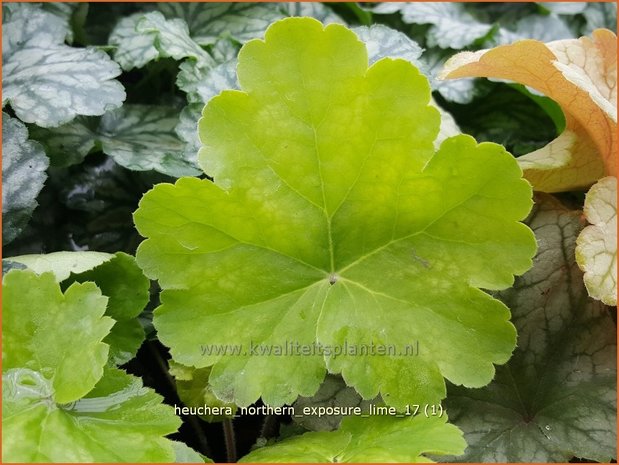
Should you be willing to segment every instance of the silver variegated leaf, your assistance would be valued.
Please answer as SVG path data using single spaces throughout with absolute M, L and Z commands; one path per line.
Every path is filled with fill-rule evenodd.
M 179 121 L 178 110 L 172 107 L 152 105 L 134 105 L 128 104 L 119 109 L 106 113 L 100 120 L 81 118 L 53 130 L 40 129 L 35 132 L 37 139 L 43 143 L 57 165 L 65 165 L 79 161 L 79 157 L 83 158 L 94 148 L 99 145 L 102 151 L 111 157 L 119 164 L 129 169 L 138 171 L 153 170 L 175 177 L 197 175 L 197 154 L 186 152 L 186 143 L 179 139 L 175 129 Z
M 200 45 L 208 45 L 216 43 L 220 38 L 230 38 L 241 43 L 257 37 L 262 37 L 267 27 L 276 20 L 291 16 L 308 16 L 316 18 L 325 24 L 336 22 L 343 23 L 342 19 L 338 16 L 328 7 L 320 3 L 204 3 L 185 2 L 181 3 L 162 3 L 157 5 L 167 18 L 180 18 L 185 20 L 188 25 L 191 37 Z
M 126 70 L 142 67 L 151 61 L 164 57 L 171 57 L 177 60 L 190 58 L 200 63 L 205 63 L 209 66 L 214 65 L 214 61 L 206 51 L 192 39 L 186 22 L 181 18 L 166 19 L 162 13 L 158 11 L 145 13 L 137 13 L 121 20 L 115 27 L 110 36 L 110 43 L 115 46 L 114 59 Z
M 286 16 L 278 3 L 231 3 L 224 2 L 214 3 L 190 3 L 163 3 L 159 5 L 160 10 L 169 18 L 182 18 L 188 23 L 190 33 L 196 42 L 202 45 L 214 44 L 221 37 L 230 37 L 240 42 L 244 42 L 257 37 L 261 37 L 268 26 L 273 22 Z
M 380 24 L 376 24 L 369 27 L 365 26 L 356 27 L 352 29 L 366 45 L 368 52 L 368 57 L 370 64 L 384 57 L 401 58 L 411 62 L 418 67 L 422 67 L 419 59 L 423 50 L 417 43 L 401 32 Z
M 3 112 L 2 119 L 2 231 L 3 245 L 15 239 L 26 225 L 37 205 L 36 199 L 47 177 L 46 171 L 49 161 L 41 145 L 34 141 L 28 140 L 28 131 L 24 124 Z
M 204 106 L 203 103 L 193 103 L 188 105 L 181 111 L 179 121 L 175 128 L 175 131 L 179 138 L 185 142 L 185 151 L 187 159 L 191 159 L 196 157 L 201 145 L 199 138 L 197 125 L 200 118 Z
M 422 56 L 423 69 L 426 70 L 429 79 L 433 90 L 441 94 L 446 100 L 462 104 L 466 104 L 471 102 L 475 96 L 475 90 L 474 79 L 468 78 L 453 80 L 439 80 L 437 77 L 445 62 L 448 56 L 436 50 L 428 50 Z
M 322 3 L 318 2 L 288 2 L 280 4 L 288 16 L 292 17 L 297 16 L 305 16 L 312 17 L 320 21 L 324 24 L 338 23 L 345 24 L 344 20 L 330 8 Z
M 193 58 L 199 61 L 209 62 L 213 63 L 212 59 L 190 36 L 188 27 L 184 20 L 180 19 L 167 19 L 159 12 L 155 11 L 146 14 L 138 21 L 137 28 L 138 33 L 154 35 L 157 45 L 162 57 L 171 57 L 178 60 L 186 58 Z
M 142 105 L 128 105 L 120 109 L 103 115 L 100 126 L 101 140 L 103 151 L 112 157 L 116 162 L 129 169 L 141 171 L 146 170 L 153 170 L 176 177 L 190 175 L 196 175 L 201 172 L 196 168 L 197 154 L 191 159 L 185 159 L 184 144 L 176 135 L 175 128 L 178 122 L 178 110 L 169 107 Z
M 547 10 L 555 14 L 569 15 L 573 15 L 581 13 L 585 10 L 587 6 L 587 2 L 540 2 L 539 5 L 543 6 Z
M 414 24 L 428 24 L 432 25 L 427 34 L 428 46 L 437 46 L 444 48 L 462 49 L 476 40 L 483 37 L 491 31 L 493 25 L 480 22 L 467 11 L 461 3 L 439 2 L 417 2 L 397 3 L 387 2 L 379 5 L 372 10 L 376 13 L 382 14 L 393 13 L 399 11 L 402 15 L 402 19 L 405 23 Z
M 4 6 L 3 37 L 3 105 L 9 103 L 18 117 L 23 121 L 45 127 L 55 127 L 72 120 L 77 115 L 100 115 L 121 105 L 125 98 L 125 93 L 121 84 L 114 79 L 122 71 L 103 51 L 92 48 L 74 48 L 63 44 L 67 30 L 62 18 L 36 7 L 21 4 Z
M 518 20 L 513 29 L 508 29 L 503 27 L 499 28 L 495 36 L 485 45 L 493 46 L 512 43 L 519 40 L 529 39 L 533 39 L 545 42 L 573 38 L 574 34 L 562 18 L 554 14 L 544 16 L 534 15 L 526 16 Z
M 114 59 L 124 70 L 128 71 L 134 68 L 141 68 L 149 62 L 159 57 L 159 51 L 155 46 L 155 34 L 142 34 L 137 31 L 138 22 L 142 19 L 144 13 L 136 13 L 120 20 L 110 35 L 109 40 L 109 44 L 115 47 L 113 54 Z

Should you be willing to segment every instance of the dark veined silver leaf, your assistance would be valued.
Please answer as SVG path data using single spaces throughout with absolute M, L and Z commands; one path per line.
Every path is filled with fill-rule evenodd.
M 72 120 L 77 115 L 100 115 L 121 105 L 125 98 L 123 86 L 114 78 L 121 73 L 119 66 L 111 60 L 105 52 L 92 48 L 74 48 L 64 44 L 67 28 L 63 19 L 38 7 L 27 4 L 4 4 L 3 9 L 3 77 L 3 106 L 8 102 L 22 121 L 45 127 L 55 127 Z
M 46 171 L 48 167 L 49 161 L 41 145 L 34 141 L 28 140 L 28 131 L 23 123 L 3 112 L 2 119 L 2 216 L 3 244 L 7 244 L 15 239 L 26 225 L 37 205 L 36 199 L 47 177 Z
M 569 211 L 549 197 L 538 197 L 536 209 L 528 223 L 536 234 L 540 247 L 532 269 L 516 281 L 513 288 L 499 293 L 499 297 L 510 306 L 519 337 L 516 351 L 506 366 L 497 367 L 496 379 L 488 386 L 475 390 L 453 387 L 448 390 L 446 405 L 451 420 L 464 431 L 469 446 L 464 455 L 455 460 L 467 462 L 566 462 L 574 456 L 604 462 L 616 457 L 616 338 L 615 325 L 607 307 L 589 298 L 574 256 L 575 240 L 583 225 L 579 212 Z

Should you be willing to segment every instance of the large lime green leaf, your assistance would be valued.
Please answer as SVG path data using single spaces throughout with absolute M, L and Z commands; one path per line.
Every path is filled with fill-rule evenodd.
M 39 276 L 29 270 L 10 270 L 3 279 L 3 371 L 20 368 L 32 370 L 51 380 L 54 393 L 53 398 L 57 403 L 68 403 L 78 399 L 90 391 L 101 377 L 108 353 L 108 346 L 102 342 L 115 322 L 111 318 L 104 316 L 107 300 L 94 283 L 74 284 L 63 294 L 52 273 L 45 273 Z
M 121 84 L 113 78 L 119 75 L 121 70 L 103 51 L 92 48 L 85 49 L 69 47 L 63 43 L 67 32 L 66 26 L 61 18 L 32 5 L 15 3 L 10 5 L 3 5 L 2 84 L 2 98 L 3 106 L 8 102 L 22 121 L 45 127 L 56 127 L 71 120 L 77 115 L 100 115 L 107 111 L 120 106 L 125 98 L 125 93 Z
M 576 259 L 580 267 L 584 272 L 584 281 L 590 295 L 608 305 L 617 306 L 617 177 L 609 176 L 602 179 L 591 188 L 585 197 L 584 214 L 591 225 L 584 229 L 578 238 L 576 249 Z
M 78 117 L 74 121 L 53 129 L 34 128 L 33 137 L 44 145 L 54 165 L 63 166 L 81 162 L 95 147 L 100 147 L 103 152 L 110 156 L 119 164 L 129 169 L 138 171 L 153 170 L 176 177 L 186 175 L 194 175 L 198 174 L 196 152 L 186 151 L 186 143 L 178 137 L 175 129 L 179 121 L 179 110 L 171 106 L 128 104 L 119 109 L 111 111 L 99 118 Z
M 501 299 L 511 307 L 519 338 L 518 348 L 508 364 L 497 369 L 497 376 L 491 385 L 479 390 L 449 389 L 446 404 L 451 420 L 464 431 L 469 446 L 464 457 L 457 459 L 469 462 L 566 462 L 574 456 L 604 462 L 616 457 L 616 325 L 607 308 L 589 298 L 582 281 L 582 275 L 573 257 L 576 238 L 583 225 L 578 212 L 569 211 L 549 198 L 540 197 L 536 211 L 529 222 L 541 245 L 532 270 L 517 280 L 514 288 L 500 293 Z
M 107 368 L 103 377 L 85 397 L 69 404 L 59 404 L 50 399 L 53 389 L 50 382 L 38 372 L 23 368 L 7 370 L 3 375 L 3 462 L 116 462 L 172 462 L 175 456 L 172 442 L 162 436 L 176 431 L 181 421 L 174 415 L 171 407 L 161 404 L 161 397 L 150 389 L 143 387 L 141 380 L 119 370 Z
M 64 289 L 74 282 L 93 281 L 109 300 L 107 305 L 105 314 L 113 318 L 115 323 L 110 333 L 104 340 L 110 347 L 109 359 L 116 365 L 124 364 L 135 356 L 145 337 L 144 331 L 137 318 L 149 300 L 150 283 L 137 266 L 134 258 L 121 252 L 114 254 L 95 252 L 55 252 L 50 254 L 17 256 L 6 259 L 11 263 L 18 263 L 24 265 L 38 274 L 53 272 L 57 281 L 62 283 Z
M 3 112 L 2 117 L 2 243 L 6 244 L 14 240 L 27 224 L 37 204 L 36 199 L 47 177 L 46 172 L 49 162 L 41 145 L 34 141 L 28 140 L 28 131 L 23 123 Z
M 494 377 L 494 364 L 507 361 L 516 342 L 507 307 L 477 288 L 504 289 L 529 267 L 536 247 L 532 232 L 519 222 L 531 209 L 531 190 L 512 156 L 496 144 L 477 144 L 468 136 L 452 137 L 434 154 L 433 143 L 439 129 L 439 113 L 430 105 L 429 83 L 411 63 L 383 58 L 368 69 L 366 48 L 351 31 L 337 24 L 325 27 L 310 18 L 291 18 L 275 23 L 267 32 L 265 41 L 250 41 L 240 52 L 238 70 L 241 91 L 227 91 L 208 102 L 199 125 L 203 144 L 199 161 L 216 182 L 184 177 L 174 185 L 160 184 L 144 196 L 134 217 L 139 232 L 148 239 L 140 245 L 136 258 L 149 277 L 157 279 L 164 290 L 154 319 L 161 341 L 170 347 L 175 361 L 200 368 L 213 365 L 210 380 L 214 393 L 222 400 L 247 405 L 262 396 L 266 403 L 276 405 L 292 402 L 298 395 L 314 395 L 327 371 L 338 373 L 366 399 L 381 393 L 386 403 L 402 408 L 407 403 L 439 401 L 445 394 L 444 376 L 456 384 L 483 386 Z M 256 343 L 267 351 L 290 343 L 308 347 L 292 355 L 255 354 Z M 360 352 L 362 346 L 392 344 L 393 357 Z M 325 354 L 313 349 L 319 344 L 333 348 L 354 347 L 359 353 Z M 214 349 L 237 344 L 238 354 L 222 354 Z M 418 340 L 420 355 L 402 355 Z
M 241 459 L 241 463 L 265 462 L 278 463 L 361 463 L 387 462 L 414 463 L 431 461 L 423 454 L 443 455 L 447 454 L 456 455 L 462 454 L 466 445 L 459 430 L 446 422 L 446 418 L 417 416 L 404 418 L 374 416 L 369 418 L 349 417 L 344 420 L 340 429 L 334 432 L 310 432 L 254 451 Z

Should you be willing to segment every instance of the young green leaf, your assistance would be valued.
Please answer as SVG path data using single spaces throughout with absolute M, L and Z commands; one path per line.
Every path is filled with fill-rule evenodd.
M 50 381 L 38 372 L 23 367 L 3 372 L 3 462 L 78 462 L 82 463 L 97 462 L 172 462 L 178 449 L 173 442 L 163 437 L 177 430 L 181 420 L 174 416 L 172 408 L 161 403 L 161 397 L 152 390 L 144 387 L 140 379 L 116 369 L 106 368 L 103 377 L 87 395 L 69 404 L 60 404 L 51 399 L 53 392 Z M 85 351 L 73 341 L 73 352 Z
M 592 297 L 612 306 L 617 306 L 617 178 L 610 176 L 602 179 L 591 188 L 585 197 L 584 214 L 591 225 L 584 229 L 577 239 L 576 254 L 576 260 L 584 273 L 584 281 L 589 293 Z
M 186 144 L 178 136 L 175 130 L 179 121 L 178 112 L 175 108 L 166 106 L 129 104 L 107 113 L 99 119 L 81 117 L 61 127 L 50 129 L 37 128 L 33 132 L 35 138 L 41 142 L 49 153 L 54 165 L 63 166 L 79 162 L 97 146 L 119 164 L 129 169 L 139 171 L 154 170 L 175 177 L 198 174 L 197 163 L 197 153 L 186 150 Z
M 3 355 L 3 371 L 14 369 L 29 369 L 52 381 L 49 389 L 53 389 L 53 400 L 58 403 L 68 403 L 76 400 L 88 393 L 101 378 L 108 354 L 108 346 L 102 342 L 115 322 L 104 314 L 108 298 L 92 283 L 72 284 L 63 295 L 53 273 L 45 273 L 39 276 L 28 270 L 11 270 L 3 277 L 3 337 L 6 351 Z M 62 331 L 54 330 L 62 327 Z
M 36 199 L 47 177 L 46 171 L 49 163 L 42 146 L 37 142 L 28 140 L 28 131 L 24 124 L 3 112 L 2 117 L 2 239 L 3 245 L 13 241 L 21 232 L 27 224 L 37 204 Z
M 457 387 L 449 388 L 446 404 L 451 420 L 464 431 L 469 447 L 464 456 L 458 459 L 467 462 L 568 462 L 573 456 L 604 462 L 616 457 L 616 343 L 615 324 L 607 308 L 589 299 L 582 282 L 582 275 L 574 260 L 575 240 L 583 225 L 579 213 L 567 210 L 549 197 L 541 197 L 530 222 L 541 246 L 532 269 L 517 280 L 514 288 L 500 293 L 500 298 L 512 309 L 514 322 L 518 329 L 519 343 L 514 355 L 507 365 L 497 368 L 497 376 L 490 385 L 479 390 L 468 390 Z
M 66 29 L 62 19 L 33 5 L 15 3 L 3 6 L 3 41 L 2 104 L 9 103 L 17 116 L 23 121 L 45 127 L 56 127 L 71 120 L 77 115 L 100 115 L 121 105 L 125 98 L 125 93 L 121 84 L 114 79 L 122 70 L 102 51 L 90 48 L 75 48 L 64 45 Z
M 148 276 L 158 280 L 164 291 L 154 320 L 161 341 L 170 347 L 175 361 L 197 367 L 214 366 L 209 379 L 218 398 L 245 406 L 262 396 L 267 404 L 281 405 L 316 392 L 327 370 L 338 373 L 366 399 L 381 393 L 386 403 L 402 408 L 407 403 L 438 401 L 445 393 L 444 378 L 468 386 L 484 386 L 494 377 L 494 363 L 505 363 L 513 350 L 516 335 L 505 306 L 477 288 L 504 289 L 529 267 L 536 247 L 532 232 L 519 222 L 531 209 L 531 190 L 512 156 L 495 144 L 476 145 L 471 137 L 459 136 L 446 140 L 435 155 L 432 145 L 439 128 L 439 113 L 431 107 L 429 83 L 411 63 L 383 58 L 368 69 L 366 48 L 352 32 L 339 24 L 325 27 L 310 18 L 290 18 L 271 25 L 264 40 L 251 41 L 240 51 L 238 73 L 242 91 L 227 91 L 208 102 L 199 125 L 203 146 L 199 161 L 216 182 L 184 177 L 174 185 L 160 184 L 144 196 L 135 215 L 136 227 L 147 240 L 140 245 L 136 259 Z M 304 346 L 356 347 L 389 344 L 403 351 L 417 340 L 422 348 L 420 356 L 376 356 L 366 353 L 337 355 L 315 352 L 285 356 L 254 352 L 258 343 L 265 352 L 292 342 Z M 242 345 L 239 354 L 220 354 L 210 350 L 217 345 Z
M 161 398 L 152 391 L 143 387 L 141 381 L 118 370 L 105 367 L 108 355 L 108 345 L 102 342 L 115 322 L 105 314 L 107 300 L 93 282 L 73 283 L 63 293 L 53 273 L 48 272 L 38 275 L 30 270 L 11 270 L 3 277 L 3 377 L 2 442 L 3 462 L 165 462 L 173 459 L 171 443 L 162 436 L 176 431 L 180 423 L 170 407 L 161 405 Z
M 352 29 L 366 45 L 368 52 L 368 60 L 371 65 L 384 57 L 395 58 L 401 58 L 411 62 L 416 66 L 421 67 L 419 60 L 422 50 L 419 45 L 400 32 L 382 25 L 374 25 L 370 27 L 357 27 Z M 198 79 L 189 86 L 185 84 L 180 87 L 187 92 L 189 101 L 207 102 L 224 90 L 235 89 L 239 88 L 236 72 L 237 60 L 233 59 L 204 72 Z M 441 114 L 441 125 L 439 133 L 434 142 L 436 148 L 448 137 L 461 133 L 452 116 L 437 105 L 432 98 L 432 105 L 436 107 Z M 197 125 L 198 118 L 194 118 L 194 127 Z M 189 120 L 185 119 L 184 124 L 189 125 Z M 183 75 L 182 71 L 179 76 Z
M 135 356 L 144 339 L 144 331 L 137 318 L 148 301 L 150 283 L 137 266 L 134 258 L 119 251 L 115 255 L 96 252 L 56 252 L 44 255 L 26 255 L 9 258 L 10 262 L 22 264 L 38 274 L 53 272 L 57 281 L 62 283 L 64 288 L 75 282 L 93 281 L 108 299 L 105 315 L 113 318 L 115 323 L 110 333 L 103 341 L 110 346 L 109 359 L 116 365 L 123 365 Z
M 203 61 L 187 60 L 181 64 L 176 86 L 187 93 L 188 102 L 206 102 L 213 96 L 226 89 L 237 88 L 236 77 L 236 57 L 238 50 L 237 44 L 256 37 L 262 37 L 267 26 L 273 21 L 289 16 L 311 16 L 326 24 L 343 21 L 327 7 L 319 3 L 298 3 L 264 4 L 236 3 L 226 4 L 162 3 L 158 6 L 166 16 L 181 18 L 188 23 L 192 38 L 201 45 L 211 44 L 210 53 L 217 64 L 207 63 Z
M 257 449 L 241 459 L 240 463 L 349 463 L 398 462 L 403 463 L 432 462 L 424 455 L 430 453 L 437 455 L 461 455 L 467 446 L 459 429 L 446 422 L 446 418 L 417 416 L 404 418 L 376 416 L 365 418 L 353 416 L 343 420 L 340 428 L 333 432 L 312 432 L 281 441 L 273 445 Z

